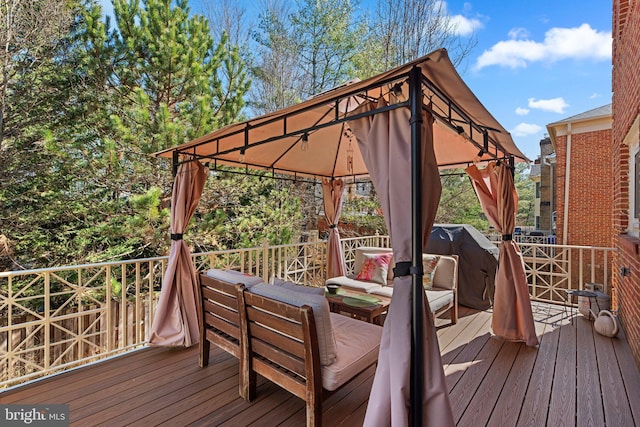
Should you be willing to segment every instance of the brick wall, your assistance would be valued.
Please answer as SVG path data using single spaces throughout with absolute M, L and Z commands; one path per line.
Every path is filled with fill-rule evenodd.
M 614 300 L 618 307 L 620 319 L 635 357 L 636 363 L 640 367 L 640 243 L 637 238 L 627 235 L 626 231 L 629 224 L 628 210 L 629 186 L 628 178 L 629 162 L 629 148 L 622 143 L 629 132 L 634 121 L 640 112 L 640 0 L 613 0 L 613 74 L 612 78 L 613 96 L 613 145 L 614 161 L 612 166 L 614 179 L 614 203 L 613 208 L 614 244 L 618 249 L 618 253 L 614 260 Z M 630 275 L 625 277 L 620 274 L 620 267 L 630 267 Z
M 567 230 L 567 244 L 609 247 L 613 246 L 612 235 L 612 217 L 613 203 L 611 197 L 611 190 L 613 179 L 611 166 L 613 159 L 613 153 L 611 147 L 611 130 L 600 130 L 581 133 L 574 133 L 571 137 L 570 170 L 569 180 L 569 220 Z M 558 243 L 563 242 L 565 218 L 564 214 L 565 204 L 565 193 L 567 154 L 567 136 L 556 137 L 557 174 L 556 178 L 557 198 L 556 202 L 557 216 L 556 230 Z

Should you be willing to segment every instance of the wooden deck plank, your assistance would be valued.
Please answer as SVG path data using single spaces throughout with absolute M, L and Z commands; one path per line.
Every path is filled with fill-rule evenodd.
M 445 326 L 437 331 L 447 383 L 458 426 L 483 425 L 506 427 L 514 426 L 577 425 L 638 425 L 640 409 L 640 373 L 623 334 L 614 340 L 592 333 L 591 324 L 578 315 L 572 324 L 562 306 L 533 303 L 532 307 L 540 340 L 539 349 L 492 338 L 490 332 L 491 313 L 462 308 L 458 324 Z M 211 350 L 209 367 L 198 367 L 198 352 L 196 347 L 184 350 L 149 348 L 1 392 L 0 403 L 67 403 L 71 407 L 71 426 L 165 425 L 173 427 L 187 425 L 303 426 L 305 418 L 304 402 L 259 376 L 257 399 L 249 404 L 238 396 L 238 361 L 214 346 Z M 375 368 L 371 367 L 343 388 L 328 395 L 323 403 L 324 426 L 360 426 L 364 419 Z M 599 398 L 603 402 L 600 410 L 596 404 Z
M 490 417 L 496 404 L 516 358 L 519 352 L 525 345 L 521 343 L 504 342 L 500 350 L 487 373 L 485 379 L 481 382 L 468 406 L 466 408 L 457 425 L 462 426 L 481 426 L 486 424 Z
M 577 329 L 577 397 L 576 420 L 578 426 L 601 426 L 605 424 L 599 376 L 595 375 L 598 371 L 594 339 L 594 333 L 591 322 L 585 319 L 577 319 L 574 323 Z
M 542 335 L 538 349 L 534 366 L 532 371 L 516 426 L 545 426 L 547 418 L 551 391 L 554 379 L 555 363 L 559 343 L 560 331 L 559 327 L 551 327 L 549 331 Z M 552 318 L 548 319 L 551 322 L 560 322 L 559 325 L 562 325 L 563 319 Z M 499 419 L 494 421 L 499 425 Z M 569 323 L 565 319 L 564 323 Z
M 499 394 L 496 404 L 486 425 L 494 427 L 503 427 L 516 426 L 525 397 L 526 392 L 538 353 L 538 348 L 530 347 L 523 345 L 520 349 L 518 354 L 510 371 L 507 379 Z M 535 323 L 536 331 L 539 341 L 544 337 L 545 331 L 549 330 L 551 326 L 548 321 L 550 317 L 548 306 L 540 307 L 535 306 L 534 315 L 536 320 L 544 319 L 544 323 L 539 321 Z
M 634 425 L 640 425 L 640 373 L 634 359 L 629 346 L 624 336 L 624 332 L 621 330 L 616 339 L 611 339 L 620 369 L 623 374 L 622 376 L 632 415 L 634 419 Z
M 447 384 L 449 392 L 450 392 L 465 372 L 465 369 L 473 364 L 478 354 L 490 338 L 490 316 L 479 316 L 477 328 L 467 327 L 464 334 L 460 334 L 458 343 L 455 348 L 442 356 L 442 361 Z
M 470 403 L 480 385 L 485 378 L 491 366 L 505 342 L 504 340 L 492 337 L 484 339 L 477 340 L 484 343 L 479 353 L 468 362 L 465 363 L 465 368 L 460 379 L 450 391 L 450 399 L 455 421 L 459 422 L 467 407 Z M 449 386 L 449 377 L 447 374 L 447 385 Z
M 113 425 L 119 425 L 123 423 L 132 423 L 140 419 L 164 420 L 160 412 L 169 405 L 176 411 L 180 409 L 180 404 L 191 399 L 198 390 L 209 385 L 214 386 L 219 384 L 220 391 L 238 394 L 237 367 L 237 361 L 231 357 L 217 370 L 207 370 L 198 367 L 195 360 L 196 366 L 189 369 L 181 369 L 176 371 L 177 377 L 157 379 L 148 381 L 143 392 L 136 396 L 128 398 L 117 396 L 118 400 L 109 405 L 103 406 L 94 410 L 83 411 L 77 415 L 86 417 L 78 419 L 85 425 L 99 425 L 105 421 Z
M 553 377 L 553 385 L 551 391 L 551 395 L 547 425 L 554 426 L 576 426 L 576 328 L 570 324 L 564 324 L 559 329 L 560 335 L 557 356 L 555 362 L 555 371 Z M 580 321 L 583 319 L 574 319 Z
M 600 378 L 606 425 L 617 426 L 633 426 L 634 422 L 621 373 L 616 357 L 612 341 L 613 339 L 594 333 L 594 338 L 597 356 L 598 371 L 600 375 Z M 640 388 L 636 388 L 635 394 L 640 393 Z

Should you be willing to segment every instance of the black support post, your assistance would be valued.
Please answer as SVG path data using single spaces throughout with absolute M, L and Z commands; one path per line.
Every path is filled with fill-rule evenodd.
M 409 75 L 409 84 L 411 117 L 410 121 L 411 131 L 411 155 L 412 223 L 412 288 L 413 294 L 412 317 L 411 385 L 411 426 L 418 427 L 422 425 L 423 379 L 424 368 L 422 364 L 424 352 L 424 335 L 422 318 L 424 293 L 422 283 L 423 270 L 422 265 L 422 167 L 421 163 L 422 117 L 422 76 L 421 69 L 414 66 Z

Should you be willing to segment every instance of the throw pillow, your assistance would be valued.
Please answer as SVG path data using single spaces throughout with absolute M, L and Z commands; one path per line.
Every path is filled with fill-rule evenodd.
M 356 278 L 358 280 L 370 281 L 386 285 L 386 281 L 390 262 L 393 254 L 391 253 L 382 253 L 380 254 L 364 254 L 364 258 L 361 270 L 358 274 Z
M 281 287 L 290 290 L 298 292 L 306 293 L 310 294 L 323 295 L 325 294 L 325 289 L 323 288 L 300 285 L 288 281 L 284 281 L 276 277 L 273 277 L 273 285 Z
M 432 283 L 433 277 L 440 257 L 436 255 L 423 255 L 423 271 L 424 269 L 423 278 L 423 287 L 428 290 L 432 289 L 433 284 Z

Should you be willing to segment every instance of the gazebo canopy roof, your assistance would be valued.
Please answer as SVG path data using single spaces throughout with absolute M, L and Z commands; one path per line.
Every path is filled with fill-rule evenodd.
M 486 109 L 459 76 L 451 62 L 445 49 L 440 49 L 412 62 L 363 81 L 350 82 L 295 105 L 269 114 L 227 126 L 184 144 L 156 153 L 159 157 L 174 157 L 174 168 L 181 162 L 196 159 L 210 163 L 214 167 L 225 165 L 294 175 L 298 177 L 317 178 L 325 177 L 342 178 L 367 176 L 368 172 L 347 122 L 354 117 L 352 111 L 364 102 L 384 97 L 389 105 L 382 109 L 374 109 L 362 115 L 373 115 L 380 111 L 396 108 L 408 108 L 408 73 L 414 66 L 422 70 L 423 107 L 431 112 L 436 120 L 433 130 L 436 158 L 440 168 L 463 167 L 473 162 L 512 157 L 517 161 L 529 160 L 516 146 L 510 135 Z

